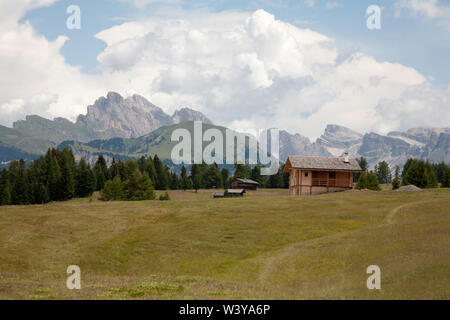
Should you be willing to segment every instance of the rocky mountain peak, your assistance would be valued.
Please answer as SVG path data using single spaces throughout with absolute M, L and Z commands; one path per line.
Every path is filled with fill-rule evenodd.
M 173 123 L 180 123 L 190 121 L 201 121 L 204 123 L 212 124 L 212 121 L 209 119 L 202 113 L 198 111 L 185 107 L 175 111 L 172 117 Z
M 341 143 L 352 143 L 356 141 L 360 141 L 362 139 L 363 135 L 357 132 L 346 127 L 334 124 L 329 124 L 326 128 L 324 134 L 319 138 L 325 142 L 335 142 L 339 141 Z
M 346 127 L 334 124 L 328 124 L 323 134 L 317 139 L 316 143 L 322 146 L 330 153 L 334 156 L 341 156 L 344 152 L 349 152 L 350 156 L 355 156 L 359 147 L 362 143 L 363 135 L 353 130 Z
M 114 92 L 111 91 L 107 93 L 106 100 L 119 102 L 123 100 L 123 97 L 119 94 L 115 92 Z
M 154 105 L 141 95 L 135 94 L 129 97 L 125 98 L 118 93 L 110 91 L 106 96 L 98 98 L 93 105 L 88 106 L 86 115 L 79 115 L 75 123 L 63 118 L 56 118 L 53 121 L 36 116 L 27 116 L 25 121 L 19 121 L 14 124 L 15 127 L 25 132 L 30 133 L 34 132 L 54 142 L 59 143 L 65 140 L 76 140 L 82 142 L 87 142 L 97 139 L 107 139 L 116 137 L 123 138 L 134 138 L 142 136 L 151 132 L 161 127 L 188 121 L 194 121 L 199 120 L 211 124 L 210 120 L 200 112 L 187 108 L 183 108 L 175 112 L 173 116 L 166 114 L 163 109 Z
M 300 133 L 292 134 L 284 130 L 279 131 L 280 145 L 280 156 L 283 162 L 285 161 L 289 155 L 317 156 L 331 156 L 331 154 L 322 146 L 315 143 L 311 143 L 310 139 L 299 134 Z

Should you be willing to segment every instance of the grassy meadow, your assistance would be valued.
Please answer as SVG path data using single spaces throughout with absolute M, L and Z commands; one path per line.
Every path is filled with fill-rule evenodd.
M 354 191 L 306 197 L 289 197 L 286 190 L 261 190 L 248 193 L 244 198 L 226 199 L 211 199 L 212 190 L 190 191 L 169 191 L 172 201 L 114 202 L 105 203 L 94 197 L 44 205 L 0 207 L 0 299 L 450 299 L 450 189 L 436 189 L 417 193 L 389 191 L 384 188 L 382 192 Z M 66 268 L 73 263 L 81 268 L 81 290 L 67 290 L 66 285 Z M 368 290 L 366 286 L 366 267 L 374 264 L 381 267 L 381 290 Z

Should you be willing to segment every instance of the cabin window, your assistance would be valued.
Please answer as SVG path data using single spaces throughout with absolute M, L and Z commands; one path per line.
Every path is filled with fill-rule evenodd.
M 305 172 L 305 175 L 303 176 L 308 177 L 308 172 Z
M 328 172 L 320 171 L 313 171 L 312 176 L 312 185 L 315 186 L 327 186 L 328 180 Z
M 336 179 L 336 172 L 329 172 L 329 178 L 332 179 Z

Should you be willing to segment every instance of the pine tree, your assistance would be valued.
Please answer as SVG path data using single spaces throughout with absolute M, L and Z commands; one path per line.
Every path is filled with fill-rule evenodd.
M 162 162 L 158 157 L 156 154 L 153 160 L 154 165 L 156 174 L 156 189 L 159 190 L 167 190 L 169 186 L 169 181 L 168 177 L 167 172 Z
M 74 161 L 72 152 L 65 149 L 62 154 L 61 174 L 59 190 L 59 200 L 65 200 L 72 199 L 75 194 L 75 185 L 74 176 L 75 174 L 73 166 Z
M 234 178 L 242 178 L 246 179 L 250 178 L 251 174 L 251 170 L 249 166 L 246 164 L 240 164 L 236 163 L 235 166 Z
M 113 178 L 113 180 L 108 180 L 105 184 L 105 186 L 101 193 L 101 198 L 99 199 L 106 201 L 113 201 L 111 200 L 117 201 L 122 200 L 126 197 L 125 196 L 122 183 L 119 175 L 118 175 Z
M 134 200 L 136 195 L 137 195 L 139 188 L 139 181 L 141 177 L 141 175 L 138 169 L 136 168 L 133 174 L 130 175 L 127 181 L 124 182 L 124 187 L 125 195 L 127 200 Z
M 397 165 L 395 168 L 395 176 L 392 182 L 392 189 L 395 190 L 399 188 L 400 186 L 400 176 L 399 178 L 400 171 L 400 167 Z
M 426 179 L 427 183 L 426 188 L 436 188 L 438 185 L 438 183 L 436 175 L 434 170 L 432 166 L 429 162 L 430 161 L 426 161 L 424 164 L 424 172 Z
M 216 188 L 222 188 L 223 186 L 222 177 L 217 165 L 217 164 L 214 163 L 209 166 L 206 167 L 205 171 L 202 175 L 202 183 L 203 187 L 207 189 Z
M 191 175 L 190 177 L 192 182 L 192 186 L 197 193 L 197 190 L 202 188 L 202 179 L 199 165 L 195 163 L 191 165 Z
M 147 173 L 141 174 L 137 167 L 135 171 L 124 184 L 124 189 L 125 195 L 127 200 L 151 200 L 155 198 L 153 185 Z
M 144 172 L 146 159 L 144 156 L 141 156 L 137 161 L 137 165 L 140 172 L 142 173 Z
M 79 163 L 77 168 L 76 175 L 76 182 L 75 186 L 76 196 L 80 197 L 84 197 L 91 196 L 95 190 L 97 185 L 94 174 L 86 162 L 84 158 L 82 158 Z
M 283 179 L 283 175 L 280 168 L 276 174 L 270 176 L 269 179 L 269 187 L 272 188 L 283 188 L 284 184 Z
M 447 167 L 443 173 L 442 182 L 442 187 L 445 188 L 450 188 L 450 168 L 448 165 Z
M 407 169 L 404 168 L 404 172 L 402 184 L 405 185 L 410 185 L 408 184 L 414 185 L 420 188 L 433 188 L 437 187 L 437 180 L 436 175 L 430 163 L 415 159 L 408 159 L 407 164 Z
M 11 200 L 10 185 L 8 177 L 8 171 L 4 168 L 1 173 L 0 180 L 0 205 L 7 205 L 11 204 Z
M 187 189 L 189 190 L 193 189 L 193 182 L 191 178 L 189 177 L 187 177 Z
M 444 174 L 447 168 L 447 164 L 446 166 L 445 162 L 440 162 L 442 163 L 432 164 L 432 166 L 434 171 L 438 182 L 440 183 L 444 182 L 443 181 Z
M 368 174 L 366 172 L 362 172 L 359 177 L 355 188 L 359 190 L 366 189 L 367 189 L 368 183 Z
M 405 163 L 403 167 L 402 176 L 402 181 L 404 180 L 407 172 L 411 165 L 412 164 L 418 160 L 411 158 L 409 158 Z
M 128 179 L 127 171 L 125 167 L 125 162 L 124 164 L 122 160 L 119 160 L 119 162 L 117 162 L 117 170 L 119 173 L 120 179 L 122 182 Z
M 101 155 L 97 158 L 97 160 L 94 166 L 93 170 L 96 180 L 97 183 L 96 190 L 102 190 L 104 187 L 105 183 L 109 178 L 110 177 L 109 172 L 105 158 Z
M 188 189 L 189 189 L 188 180 L 186 169 L 187 168 L 183 165 L 181 169 L 180 182 L 180 188 L 185 191 Z
M 257 182 L 261 185 L 262 184 L 261 167 L 260 165 L 255 165 L 251 171 L 251 179 L 256 182 Z
M 157 175 L 153 159 L 152 159 L 150 155 L 146 160 L 144 166 L 144 171 L 148 173 L 149 177 L 152 181 L 153 184 L 156 184 Z
M 379 181 L 375 173 L 373 172 L 369 172 L 367 179 L 367 189 L 377 191 L 381 190 L 381 189 L 379 185 Z
M 37 203 L 44 204 L 50 202 L 50 198 L 48 189 L 46 185 L 40 184 L 39 183 L 39 188 L 37 200 L 36 199 Z
M 103 172 L 101 168 L 98 164 L 96 164 L 93 170 L 96 182 L 96 186 L 95 190 L 98 191 L 103 189 L 106 181 L 106 179 Z
M 385 161 L 380 161 L 375 167 L 375 173 L 379 182 L 383 184 L 387 184 L 391 183 L 392 179 L 392 177 L 388 163 Z
M 26 173 L 25 166 L 25 162 L 22 158 L 19 162 L 12 162 L 9 170 L 11 174 L 12 172 L 13 179 L 11 183 L 11 203 L 15 205 L 25 205 L 30 203 L 29 186 Z
M 119 175 L 119 169 L 117 164 L 115 158 L 113 158 L 112 161 L 110 168 L 107 170 L 109 171 L 108 175 L 111 180 L 112 180 L 117 176 Z
M 224 188 L 227 189 L 229 188 L 229 172 L 226 168 L 222 168 L 221 173 L 223 185 Z
M 151 180 L 146 172 L 143 173 L 141 177 L 139 184 L 140 191 L 142 196 L 141 197 L 142 200 L 154 200 L 155 198 L 154 187 Z
M 201 176 L 200 175 L 196 175 L 193 179 L 193 187 L 196 193 L 197 191 L 198 193 L 199 188 L 200 190 L 202 186 Z
M 365 172 L 369 169 L 367 168 L 369 168 L 367 159 L 363 157 L 359 157 L 361 158 L 357 158 L 356 160 L 361 168 L 362 171 Z M 361 174 L 360 172 L 359 172 L 354 175 L 354 182 L 358 181 L 359 178 Z
M 53 153 L 49 153 L 49 163 L 47 175 L 48 181 L 49 194 L 52 201 L 57 201 L 61 199 L 59 199 L 60 191 L 59 186 L 60 188 L 61 172 L 60 167 L 56 157 Z

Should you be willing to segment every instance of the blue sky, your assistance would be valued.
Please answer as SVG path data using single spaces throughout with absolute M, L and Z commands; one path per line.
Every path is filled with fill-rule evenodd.
M 227 10 L 253 11 L 261 8 L 275 15 L 277 19 L 288 22 L 303 28 L 308 28 L 336 39 L 336 46 L 344 53 L 358 50 L 370 55 L 381 61 L 397 62 L 414 68 L 426 76 L 434 79 L 432 84 L 445 88 L 450 82 L 450 32 L 433 19 L 406 13 L 396 17 L 393 0 L 382 1 L 378 0 L 342 0 L 336 1 L 339 5 L 331 9 L 326 8 L 327 4 L 335 1 L 316 0 L 314 6 L 310 7 L 300 0 L 252 1 L 221 0 L 217 1 L 190 1 L 183 3 L 158 1 L 139 8 L 129 1 L 101 0 L 61 0 L 48 7 L 43 7 L 30 11 L 21 20 L 28 20 L 36 30 L 50 40 L 54 40 L 57 36 L 67 35 L 70 39 L 61 50 L 69 64 L 81 66 L 83 71 L 90 73 L 96 72 L 97 56 L 105 47 L 105 43 L 93 37 L 97 32 L 121 23 L 150 17 L 163 8 L 194 10 L 205 10 L 216 12 Z M 373 3 L 382 7 L 382 30 L 367 30 L 365 9 Z M 64 26 L 67 18 L 66 9 L 71 4 L 77 4 L 82 10 L 82 30 L 69 30 Z

